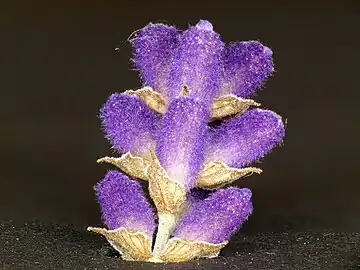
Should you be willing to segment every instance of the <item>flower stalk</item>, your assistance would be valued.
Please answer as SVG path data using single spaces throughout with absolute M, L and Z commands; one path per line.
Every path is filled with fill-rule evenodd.
M 164 250 L 169 239 L 175 227 L 176 223 L 176 217 L 174 214 L 170 213 L 159 213 L 158 216 L 158 230 L 156 236 L 156 238 L 153 250 L 153 256 L 156 257 L 160 256 Z

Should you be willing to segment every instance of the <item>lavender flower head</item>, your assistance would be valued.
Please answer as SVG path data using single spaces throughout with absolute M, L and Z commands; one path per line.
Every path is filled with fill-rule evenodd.
M 121 253 L 123 259 L 156 262 L 181 262 L 203 257 L 214 258 L 253 213 L 252 192 L 247 188 L 229 187 L 229 184 L 250 173 L 261 173 L 261 169 L 250 166 L 281 144 L 285 135 L 285 128 L 281 117 L 273 111 L 257 108 L 260 104 L 250 99 L 273 73 L 273 54 L 271 50 L 257 41 L 238 42 L 226 45 L 209 21 L 202 20 L 183 32 L 172 26 L 151 23 L 136 32 L 132 40 L 134 65 L 140 76 L 144 88 L 111 95 L 100 111 L 102 126 L 106 137 L 121 157 L 104 159 L 117 166 L 122 172 L 110 171 L 95 188 L 104 221 L 109 230 L 100 228 L 89 229 L 104 235 L 111 245 Z M 157 222 L 152 208 L 136 180 L 146 181 L 150 196 L 157 210 Z M 222 122 L 215 129 L 210 123 L 216 118 Z M 155 241 L 152 248 L 153 237 Z

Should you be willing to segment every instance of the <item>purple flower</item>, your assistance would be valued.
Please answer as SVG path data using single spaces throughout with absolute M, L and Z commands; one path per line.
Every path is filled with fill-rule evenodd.
M 180 39 L 179 46 L 175 54 L 175 58 L 173 63 L 174 69 L 172 85 L 173 89 L 178 89 L 173 95 L 177 95 L 181 91 L 182 87 L 186 86 L 190 92 L 190 96 L 199 97 L 205 105 L 210 102 L 214 96 L 218 93 L 220 80 L 221 68 L 221 55 L 223 47 L 223 44 L 219 35 L 213 31 L 213 28 L 210 22 L 201 20 L 196 26 L 191 27 L 183 33 Z
M 145 86 L 150 86 L 155 90 L 163 94 L 164 98 L 170 102 L 177 97 L 182 92 L 184 85 L 188 88 L 191 96 L 201 98 L 204 103 L 209 102 L 220 91 L 221 65 L 221 57 L 223 45 L 219 35 L 214 31 L 210 22 L 201 20 L 196 26 L 191 27 L 181 34 L 175 28 L 159 24 L 149 24 L 138 32 L 132 42 L 133 46 L 135 67 L 139 70 Z
M 150 23 L 136 33 L 135 37 L 132 41 L 133 49 L 133 59 L 136 69 L 139 70 L 142 81 L 145 86 L 149 86 L 161 93 L 167 99 L 170 89 L 170 73 L 172 69 L 172 64 L 174 51 L 177 47 L 179 34 L 176 28 L 162 24 L 154 24 Z
M 107 137 L 117 151 L 121 153 L 131 152 L 133 154 L 146 155 L 151 148 L 154 147 L 154 135 L 156 131 L 158 119 L 155 113 L 151 110 L 135 95 L 119 94 L 114 94 L 110 96 L 100 112 L 100 117 L 102 121 L 102 127 Z
M 209 117 L 209 112 L 201 101 L 188 97 L 176 98 L 170 105 L 167 112 L 163 118 L 157 136 L 157 141 L 156 154 L 161 164 L 171 179 L 185 187 L 187 190 L 193 187 L 197 174 L 201 168 L 204 160 L 205 142 L 205 135 L 207 127 L 207 121 Z
M 206 158 L 207 162 L 213 161 L 216 162 L 223 162 L 231 167 L 240 168 L 250 164 L 263 157 L 282 141 L 285 134 L 284 125 L 280 116 L 269 110 L 257 109 L 252 109 L 222 124 L 217 128 L 208 132 L 207 137 L 207 142 Z
M 151 207 L 142 191 L 140 184 L 138 182 L 131 180 L 125 175 L 116 171 L 110 171 L 100 183 L 95 186 L 95 189 L 98 200 L 101 207 L 103 219 L 108 228 L 112 230 L 122 227 L 131 230 L 143 232 L 152 237 L 155 230 L 154 214 Z
M 267 78 L 271 75 L 274 70 L 273 66 L 272 51 L 267 47 L 256 41 L 248 41 L 244 42 L 239 42 L 231 44 L 223 51 L 223 69 L 221 90 L 221 94 L 234 94 L 243 98 L 247 98 L 253 95 L 256 90 L 261 87 Z
M 169 102 L 179 96 L 185 85 L 192 96 L 200 98 L 206 105 L 216 97 L 228 94 L 234 94 L 243 98 L 247 98 L 253 95 L 257 89 L 261 87 L 274 70 L 271 50 L 257 41 L 238 42 L 225 46 L 221 39 L 220 35 L 215 32 L 211 23 L 201 19 L 197 25 L 191 27 L 182 33 L 174 27 L 151 23 L 138 31 L 132 41 L 133 49 L 133 58 L 136 69 L 139 70 L 144 86 L 149 86 L 160 93 Z
M 218 244 L 228 240 L 240 227 L 248 218 L 253 209 L 251 201 L 251 191 L 245 188 L 243 189 L 232 187 L 217 191 L 202 201 L 194 205 L 185 215 L 178 225 L 174 233 L 174 237 L 190 241 L 201 241 L 209 243 Z

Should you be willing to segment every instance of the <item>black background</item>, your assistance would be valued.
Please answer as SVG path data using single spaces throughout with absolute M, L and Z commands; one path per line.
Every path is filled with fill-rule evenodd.
M 360 230 L 359 135 L 360 5 L 353 2 L 293 4 L 286 2 L 262 4 L 258 1 L 222 1 L 201 3 L 197 1 L 148 1 L 143 3 L 136 1 L 96 1 L 98 3 L 63 1 L 13 1 L 0 9 L 1 40 L 0 45 L 1 137 L 0 144 L 0 219 L 21 222 L 33 219 L 49 222 L 73 223 L 80 226 L 92 225 L 100 223 L 100 215 L 92 187 L 105 173 L 108 167 L 96 164 L 96 159 L 111 153 L 110 147 L 100 131 L 100 124 L 96 114 L 110 93 L 139 88 L 140 83 L 136 72 L 131 70 L 131 50 L 127 40 L 131 33 L 151 21 L 174 24 L 183 29 L 201 19 L 210 20 L 225 42 L 258 39 L 273 49 L 277 72 L 267 83 L 265 88 L 255 99 L 288 119 L 287 133 L 284 145 L 265 158 L 259 166 L 265 170 L 262 175 L 249 177 L 237 184 L 253 188 L 255 211 L 246 228 L 250 230 L 275 230 L 290 226 L 296 229 L 325 227 L 340 230 Z

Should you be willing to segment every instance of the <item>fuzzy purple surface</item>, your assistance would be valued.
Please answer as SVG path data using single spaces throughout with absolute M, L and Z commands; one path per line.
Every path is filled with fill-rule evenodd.
M 169 77 L 172 67 L 172 60 L 174 51 L 178 43 L 178 31 L 176 28 L 162 24 L 154 24 L 150 23 L 135 34 L 135 38 L 132 40 L 133 52 L 133 60 L 136 68 L 140 73 L 141 78 L 144 85 L 152 87 L 155 90 L 161 93 L 166 97 L 167 97 L 169 89 Z
M 156 137 L 157 145 L 156 150 L 156 154 L 161 164 L 166 171 L 170 178 L 182 184 L 187 190 L 193 187 L 197 174 L 201 168 L 204 160 L 205 142 L 205 135 L 207 127 L 207 122 L 209 118 L 209 112 L 203 104 L 199 100 L 188 97 L 182 97 L 174 100 L 169 106 L 168 110 L 164 116 L 160 127 Z
M 202 201 L 211 195 L 214 191 L 210 190 L 206 190 L 199 188 L 192 188 L 187 194 L 187 201 L 190 207 Z
M 109 229 L 116 229 L 122 227 L 127 229 L 139 231 L 147 233 L 151 238 L 155 229 L 155 220 L 153 211 L 143 192 L 139 183 L 133 180 L 129 179 L 129 177 L 117 171 L 109 171 L 101 182 L 95 186 L 95 189 L 98 200 L 101 207 L 103 219 Z
M 247 41 L 245 42 L 236 42 L 226 47 L 223 53 L 223 77 L 221 94 L 234 94 L 243 98 L 247 98 L 253 95 L 257 89 L 261 87 L 267 78 L 272 74 L 274 69 L 273 66 L 272 51 L 267 47 L 256 41 Z
M 123 154 L 124 153 L 129 151 L 133 154 L 145 155 L 154 142 L 153 138 L 157 125 L 158 119 L 155 113 L 150 109 L 135 95 L 119 94 L 112 94 L 103 107 L 100 112 L 100 117 L 102 121 L 102 126 L 106 136 L 112 144 L 116 150 Z
M 214 161 L 223 162 L 229 166 L 239 168 L 243 167 L 263 157 L 268 153 L 276 146 L 281 143 L 285 134 L 285 129 L 281 117 L 272 111 L 261 109 L 253 109 L 224 123 L 214 130 L 207 132 L 207 139 L 208 143 L 206 153 L 206 158 L 207 162 Z
M 220 190 L 215 192 L 207 198 L 193 206 L 180 222 L 175 231 L 174 236 L 185 240 L 194 241 L 202 241 L 217 244 L 221 243 L 229 239 L 240 227 L 248 218 L 252 212 L 253 208 L 251 201 L 251 191 L 245 188 L 243 189 L 232 187 Z
M 174 67 L 172 78 L 172 89 L 177 90 L 173 95 L 178 95 L 185 84 L 190 91 L 190 95 L 199 98 L 205 103 L 209 103 L 219 90 L 221 69 L 221 54 L 223 47 L 223 43 L 221 40 L 220 35 L 213 31 L 211 23 L 207 21 L 201 20 L 197 25 L 190 28 L 182 33 L 173 63 Z

